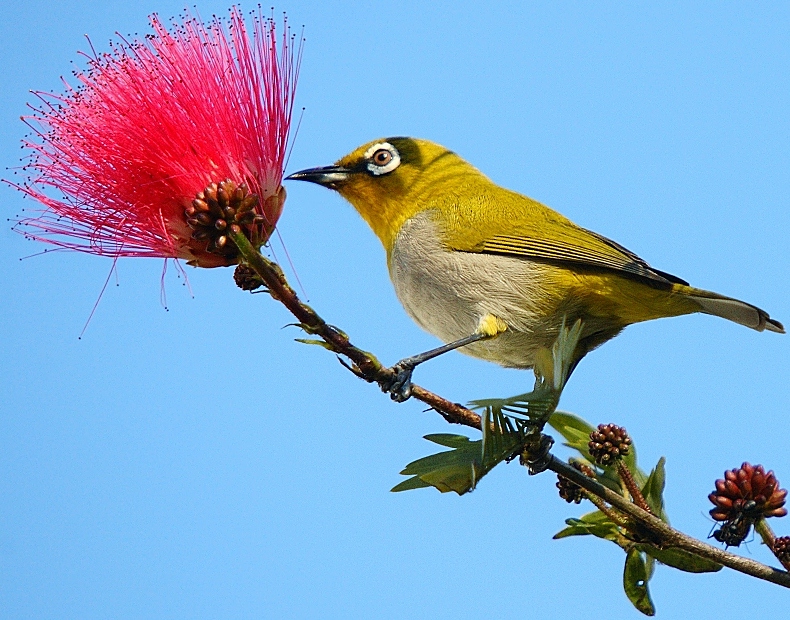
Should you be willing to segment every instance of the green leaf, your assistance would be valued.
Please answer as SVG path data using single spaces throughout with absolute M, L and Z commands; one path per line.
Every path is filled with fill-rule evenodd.
M 525 426 L 519 421 L 510 419 L 500 412 L 493 412 L 486 410 L 483 417 L 483 440 L 472 441 L 466 436 L 450 434 L 435 434 L 425 436 L 427 440 L 452 449 L 420 459 L 409 464 L 400 474 L 415 476 L 395 486 L 392 491 L 400 491 L 432 486 L 443 492 L 453 491 L 461 495 L 473 489 L 479 480 L 498 464 L 518 452 L 519 448 L 524 443 Z
M 597 510 L 578 518 L 570 518 L 565 521 L 567 527 L 554 535 L 553 539 L 559 539 L 571 536 L 588 535 L 593 535 L 600 538 L 617 542 L 622 537 L 616 524 L 609 519 L 603 512 Z
M 492 411 L 487 409 L 484 413 L 482 424 L 482 461 L 486 472 L 502 461 L 509 458 L 523 445 L 528 427 L 517 420 L 510 420 L 504 413 L 496 410 Z
M 311 345 L 319 346 L 328 350 L 334 351 L 334 348 L 328 343 L 322 340 L 316 339 L 310 339 L 296 338 L 295 341 L 301 343 Z
M 589 442 L 589 435 L 595 428 L 580 417 L 568 412 L 556 411 L 551 417 L 548 423 L 558 432 L 569 441 L 571 436 L 587 436 Z
M 564 388 L 568 378 L 568 373 L 572 364 L 576 359 L 575 354 L 576 348 L 580 339 L 583 325 L 581 319 L 577 320 L 571 328 L 566 328 L 564 319 L 559 335 L 552 348 L 552 356 L 554 364 L 552 381 L 554 390 L 561 393 Z
M 626 595 L 634 606 L 642 613 L 649 616 L 655 615 L 655 609 L 650 597 L 648 586 L 648 575 L 644 557 L 640 551 L 636 549 L 632 549 L 627 552 L 623 576 L 623 585 Z
M 452 448 L 466 448 L 470 442 L 469 437 L 462 435 L 444 433 L 438 433 L 436 434 L 430 434 L 423 437 L 425 439 L 437 444 Z
M 656 562 L 655 558 L 649 555 L 650 554 L 645 554 L 645 561 L 647 581 L 651 580 L 654 573 Z
M 472 462 L 468 468 L 460 467 L 456 465 L 436 469 L 421 475 L 419 479 L 443 493 L 454 491 L 460 496 L 474 489 L 479 478 L 482 477 L 478 472 L 478 465 Z
M 655 467 L 651 472 L 641 489 L 644 497 L 654 514 L 666 522 L 668 521 L 664 510 L 663 492 L 665 487 L 665 458 L 661 457 Z
M 482 399 L 470 401 L 469 406 L 474 409 L 483 409 L 492 414 L 509 414 L 522 421 L 528 420 L 535 426 L 542 426 L 558 404 L 560 393 L 550 388 L 536 386 L 536 389 L 530 392 L 507 398 L 500 398 Z
M 611 523 L 593 524 L 584 523 L 576 519 L 567 519 L 566 523 L 568 526 L 553 536 L 553 539 L 557 540 L 568 537 L 575 536 L 592 535 L 605 540 L 616 542 L 620 535 L 615 525 Z
M 596 430 L 591 425 L 581 418 L 573 414 L 567 412 L 555 411 L 548 420 L 548 424 L 558 432 L 566 441 L 565 445 L 578 451 L 587 461 L 591 460 L 588 449 L 588 444 L 590 440 L 590 433 Z
M 534 391 L 507 398 L 494 398 L 473 400 L 468 403 L 471 408 L 476 409 L 494 408 L 499 409 L 503 409 L 513 404 L 517 405 L 526 403 L 526 401 L 534 395 Z
M 403 481 L 391 489 L 391 492 L 398 492 L 415 489 L 422 488 L 430 487 L 431 485 L 423 481 L 417 476 L 413 476 L 413 477 Z
M 637 548 L 664 564 L 686 572 L 695 573 L 699 573 L 716 572 L 722 569 L 722 565 L 707 559 L 699 557 L 689 552 L 677 548 L 660 549 L 647 545 L 638 545 Z
M 349 339 L 349 337 L 347 333 L 335 325 L 327 324 L 327 327 L 341 335 L 341 336 L 347 340 Z
M 410 463 L 399 473 L 412 476 L 423 484 L 419 484 L 413 478 L 403 482 L 391 490 L 400 491 L 432 486 L 443 492 L 454 491 L 461 495 L 473 489 L 477 481 L 482 475 L 482 441 L 471 441 L 467 436 L 446 434 L 426 435 L 428 440 L 454 449 L 427 456 Z
M 313 335 L 317 333 L 316 329 L 312 327 L 305 323 L 288 323 L 282 327 L 296 327 L 302 330 L 308 334 L 313 334 Z

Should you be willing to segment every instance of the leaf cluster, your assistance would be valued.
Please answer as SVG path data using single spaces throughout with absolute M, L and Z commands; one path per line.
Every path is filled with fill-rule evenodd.
M 656 561 L 690 573 L 716 572 L 721 569 L 721 565 L 680 549 L 663 547 L 652 542 L 649 535 L 612 510 L 600 505 L 599 509 L 577 518 L 566 519 L 566 527 L 555 535 L 555 539 L 584 535 L 591 535 L 613 542 L 625 550 L 626 556 L 623 574 L 623 587 L 628 598 L 637 609 L 647 615 L 654 615 L 655 611 L 649 592 L 648 584 L 654 572 Z M 585 470 L 592 473 L 598 482 L 616 492 L 629 497 L 615 466 L 598 466 L 591 457 L 588 446 L 590 435 L 595 429 L 584 420 L 572 414 L 556 411 L 547 423 L 565 439 L 564 445 L 576 451 L 578 455 L 575 460 L 583 465 Z M 664 504 L 663 495 L 665 484 L 665 460 L 662 456 L 648 475 L 638 466 L 636 447 L 632 444 L 628 454 L 622 458 L 622 463 L 630 472 L 652 513 L 664 522 L 669 523 Z
M 563 323 L 560 333 L 551 350 L 545 349 L 538 353 L 535 369 L 536 379 L 534 389 L 530 392 L 509 398 L 471 401 L 470 407 L 482 411 L 482 439 L 475 441 L 464 435 L 439 434 L 424 436 L 428 440 L 452 449 L 431 455 L 408 464 L 400 473 L 412 477 L 395 486 L 391 491 L 402 491 L 432 486 L 443 492 L 454 491 L 461 495 L 474 489 L 478 481 L 498 464 L 518 456 L 529 442 L 538 438 L 545 424 L 555 410 L 575 359 L 575 351 L 583 328 L 580 320 L 569 328 Z

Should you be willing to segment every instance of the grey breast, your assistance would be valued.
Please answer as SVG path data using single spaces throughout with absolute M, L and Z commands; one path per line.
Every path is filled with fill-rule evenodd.
M 389 258 L 389 270 L 397 295 L 407 312 L 421 327 L 446 343 L 473 334 L 482 316 L 492 314 L 508 323 L 508 331 L 495 339 L 463 347 L 462 352 L 510 367 L 531 367 L 536 347 L 549 345 L 555 336 L 544 332 L 546 317 L 542 316 L 535 302 L 535 293 L 541 285 L 546 266 L 524 259 L 449 250 L 442 242 L 442 231 L 432 211 L 424 211 L 408 220 L 401 228 Z

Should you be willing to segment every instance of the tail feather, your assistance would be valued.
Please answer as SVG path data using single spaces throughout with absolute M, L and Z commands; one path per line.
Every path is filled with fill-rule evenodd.
M 685 294 L 699 304 L 702 312 L 724 318 L 758 331 L 766 330 L 778 333 L 786 333 L 782 323 L 770 318 L 767 312 L 757 307 L 742 301 L 724 296 L 711 292 L 693 288 L 679 286 L 680 289 L 688 289 Z

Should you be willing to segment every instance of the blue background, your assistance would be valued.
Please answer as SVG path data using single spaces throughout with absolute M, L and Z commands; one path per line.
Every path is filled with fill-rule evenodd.
M 398 406 L 344 370 L 328 352 L 292 342 L 299 334 L 284 309 L 265 295 L 247 295 L 233 286 L 230 269 L 188 271 L 194 298 L 170 268 L 165 279 L 169 312 L 160 303 L 160 260 L 122 260 L 82 340 L 77 338 L 111 268 L 111 260 L 68 252 L 18 260 L 44 248 L 10 231 L 10 223 L 0 229 L 0 615 L 7 618 L 381 618 L 580 617 L 585 613 L 638 618 L 621 590 L 621 549 L 592 539 L 550 540 L 566 518 L 589 510 L 559 501 L 551 474 L 529 478 L 519 465 L 500 466 L 465 498 L 427 490 L 391 494 L 404 464 L 436 450 L 421 435 L 456 431 L 415 401 Z M 790 321 L 788 292 L 790 7 L 785 3 L 666 3 L 651 7 L 621 3 L 301 2 L 276 6 L 307 31 L 297 105 L 307 107 L 287 171 L 330 163 L 365 141 L 388 135 L 424 136 L 453 148 L 501 184 L 532 196 L 695 284 L 759 304 L 780 320 Z M 782 482 L 790 485 L 789 337 L 756 332 L 704 315 L 636 325 L 581 363 L 560 404 L 594 423 L 614 421 L 632 432 L 644 468 L 667 456 L 667 505 L 673 525 L 703 540 L 711 532 L 707 495 L 724 470 L 748 460 L 773 468 Z M 388 363 L 437 344 L 410 321 L 392 294 L 380 244 L 348 204 L 317 185 L 291 183 L 280 232 L 307 299 L 329 320 Z M 1 5 L 0 44 L 4 86 L 0 91 L 0 144 L 3 166 L 16 166 L 29 89 L 58 91 L 88 33 L 99 51 L 115 34 L 147 33 L 147 14 L 176 15 L 184 4 L 164 0 L 29 2 Z M 651 587 L 660 618 L 743 618 L 788 608 L 789 592 L 731 571 L 697 577 L 659 566 Z M 418 369 L 415 381 L 455 401 L 520 393 L 531 387 L 531 376 L 451 353 Z M 9 187 L 0 188 L 5 215 L 12 219 L 29 203 Z M 755 539 L 739 552 L 776 565 L 765 548 Z M 229 5 L 203 0 L 200 14 L 224 13 Z M 774 519 L 776 531 L 790 535 L 790 522 Z

